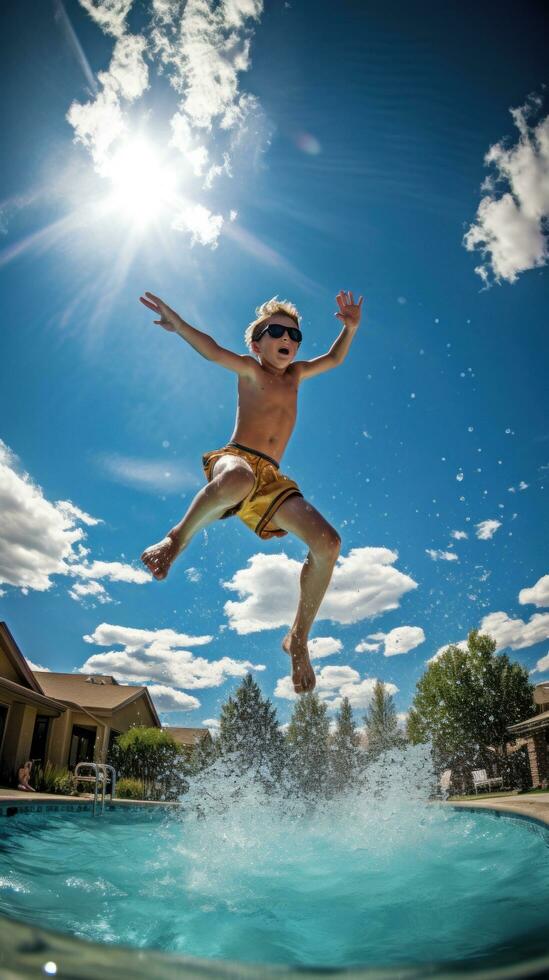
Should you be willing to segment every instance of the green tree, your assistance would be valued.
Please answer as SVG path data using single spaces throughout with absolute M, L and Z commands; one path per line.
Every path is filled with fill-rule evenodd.
M 215 741 L 209 738 L 201 738 L 193 748 L 189 761 L 189 773 L 193 776 L 212 765 L 218 754 L 217 747 Z
M 331 778 L 333 789 L 338 793 L 353 784 L 356 776 L 359 764 L 359 739 L 356 731 L 356 727 L 350 702 L 348 697 L 344 697 L 339 711 L 336 715 L 336 729 L 330 740 L 331 750 L 330 758 L 331 768 Z
M 111 753 L 111 761 L 120 777 L 140 780 L 143 790 L 143 799 L 154 800 L 175 800 L 187 787 L 186 777 L 188 769 L 184 753 L 180 746 L 169 732 L 155 727 L 133 726 L 115 740 Z
M 408 736 L 413 743 L 432 741 L 438 763 L 441 767 L 470 768 L 474 764 L 487 765 L 495 759 L 497 771 L 504 770 L 506 766 L 508 735 L 507 728 L 533 713 L 533 688 L 523 667 L 503 654 L 496 655 L 496 643 L 491 637 L 473 629 L 468 636 L 466 650 L 451 644 L 438 659 L 430 665 L 418 682 L 408 723 Z
M 381 681 L 377 680 L 374 687 L 372 701 L 364 717 L 368 740 L 368 754 L 375 757 L 385 750 L 401 746 L 404 742 L 402 735 L 399 731 L 396 711 L 393 698 Z
M 284 738 L 279 728 L 275 709 L 269 699 L 263 698 L 260 688 L 248 673 L 233 696 L 222 706 L 220 718 L 220 732 L 218 741 L 220 754 L 238 756 L 240 766 L 245 768 L 267 766 L 273 776 L 279 773 L 282 764 L 284 749 Z
M 328 788 L 329 762 L 329 721 L 327 717 L 327 707 L 313 692 L 302 695 L 296 702 L 287 733 L 287 742 L 289 750 L 291 771 L 294 779 L 301 790 L 307 794 L 322 795 L 326 793 Z

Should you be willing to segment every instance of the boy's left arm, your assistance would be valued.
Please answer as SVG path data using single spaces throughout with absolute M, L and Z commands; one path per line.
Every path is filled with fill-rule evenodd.
M 352 340 L 359 326 L 361 317 L 363 298 L 362 295 L 356 304 L 352 292 L 340 291 L 336 298 L 340 311 L 334 314 L 344 325 L 340 334 L 327 353 L 311 360 L 296 362 L 296 367 L 298 367 L 300 380 L 311 377 L 329 370 L 341 364 L 348 353 Z

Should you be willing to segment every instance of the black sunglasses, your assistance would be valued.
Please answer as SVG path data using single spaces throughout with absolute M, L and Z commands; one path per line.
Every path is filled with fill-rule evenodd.
M 259 341 L 264 334 L 268 332 L 272 338 L 279 339 L 287 332 L 291 340 L 299 344 L 302 342 L 302 333 L 298 327 L 287 327 L 284 325 L 275 323 L 271 323 L 262 330 L 258 335 L 253 338 L 255 342 Z

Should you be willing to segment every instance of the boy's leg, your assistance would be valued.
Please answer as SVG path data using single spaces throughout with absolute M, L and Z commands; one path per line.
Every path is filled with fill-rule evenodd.
M 301 538 L 310 548 L 301 573 L 299 602 L 294 622 L 283 642 L 283 649 L 292 656 L 292 678 L 296 692 L 301 693 L 313 690 L 316 682 L 313 668 L 310 662 L 307 643 L 309 632 L 329 584 L 340 549 L 341 540 L 337 532 L 310 503 L 296 495 L 284 502 L 273 517 L 273 524 Z
M 219 518 L 229 509 L 236 506 L 249 494 L 254 484 L 255 478 L 251 467 L 244 461 L 232 455 L 224 455 L 217 460 L 212 470 L 212 479 L 195 496 L 182 520 L 159 542 L 145 549 L 141 558 L 156 579 L 166 578 L 171 565 L 180 552 L 186 548 L 195 534 Z

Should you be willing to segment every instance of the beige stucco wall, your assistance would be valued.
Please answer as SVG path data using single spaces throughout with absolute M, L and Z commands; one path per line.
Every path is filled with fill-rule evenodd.
M 22 684 L 22 677 L 15 669 L 3 649 L 0 648 L 0 677 L 4 677 L 19 684 Z
M 119 732 L 123 732 L 129 729 L 133 725 L 143 725 L 149 727 L 156 727 L 156 723 L 143 695 L 129 705 L 114 712 L 110 720 L 110 726 Z
M 18 769 L 29 757 L 37 710 L 34 706 L 15 701 L 14 696 L 4 690 L 0 690 L 0 702 L 9 706 L 2 749 L 1 764 L 1 776 L 4 781 L 12 782 Z

